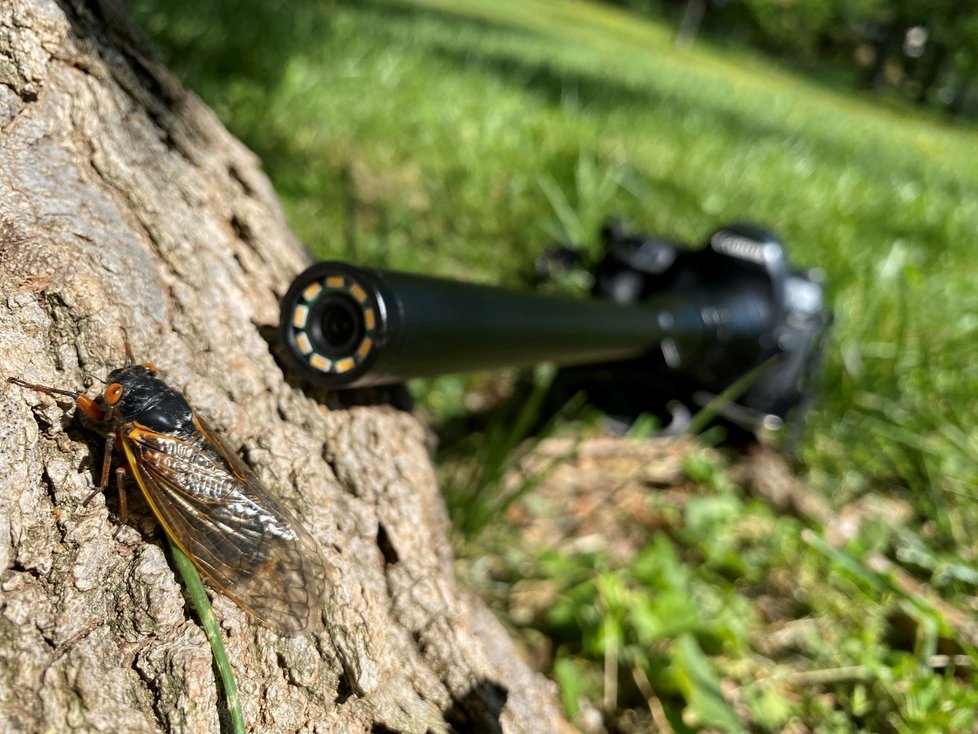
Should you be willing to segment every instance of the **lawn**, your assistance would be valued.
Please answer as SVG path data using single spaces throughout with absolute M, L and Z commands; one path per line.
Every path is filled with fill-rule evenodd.
M 975 397 L 978 393 L 978 260 L 978 132 L 906 109 L 880 106 L 850 91 L 825 88 L 749 52 L 700 44 L 685 53 L 673 48 L 670 28 L 601 5 L 557 0 L 427 0 L 382 2 L 129 0 L 167 62 L 264 161 L 295 230 L 317 254 L 488 282 L 525 284 L 535 256 L 557 236 L 594 249 L 598 224 L 613 213 L 636 227 L 696 243 L 722 223 L 747 220 L 769 224 L 785 238 L 793 262 L 824 269 L 837 318 L 820 396 L 802 448 L 804 487 L 825 511 L 785 513 L 747 488 L 737 460 L 708 449 L 695 449 L 679 463 L 681 491 L 647 497 L 659 529 L 625 556 L 572 544 L 540 547 L 523 540 L 525 513 L 534 511 L 532 481 L 518 503 L 496 502 L 526 448 L 499 417 L 468 446 L 482 460 L 477 502 L 457 502 L 463 575 L 491 600 L 543 669 L 559 681 L 567 713 L 583 726 L 597 709 L 612 731 L 713 728 L 767 731 L 964 731 L 973 728 L 978 700 L 969 630 L 978 582 L 978 459 Z M 459 417 L 476 389 L 506 391 L 506 381 L 447 378 L 416 388 L 436 423 Z M 512 593 L 548 588 L 547 607 L 515 607 Z M 457 500 L 458 459 L 444 452 L 446 489 Z M 552 428 L 554 434 L 596 430 L 578 421 Z M 767 644 L 786 629 L 799 632 L 790 645 Z M 843 533 L 834 518 L 859 516 Z

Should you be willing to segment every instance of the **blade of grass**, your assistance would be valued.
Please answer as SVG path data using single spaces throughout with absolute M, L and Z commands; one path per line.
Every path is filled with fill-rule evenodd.
M 767 370 L 773 366 L 778 358 L 776 355 L 755 366 L 732 383 L 719 394 L 714 397 L 695 414 L 683 431 L 684 435 L 695 436 L 702 432 L 716 416 L 733 403 L 752 386 Z
M 215 664 L 226 696 L 234 734 L 245 734 L 246 730 L 235 680 L 231 666 L 226 654 L 219 628 L 201 579 L 196 568 L 184 552 L 171 542 L 172 556 L 199 617 L 212 649 Z

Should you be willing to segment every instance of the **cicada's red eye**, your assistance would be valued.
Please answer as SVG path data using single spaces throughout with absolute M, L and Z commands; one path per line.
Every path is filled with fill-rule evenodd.
M 105 403 L 110 406 L 115 405 L 121 397 L 123 392 L 123 388 L 121 384 L 117 383 L 112 383 L 106 387 L 103 393 L 103 398 Z
M 158 372 L 158 368 L 152 363 L 143 363 L 141 366 L 151 372 L 151 374 L 156 375 Z

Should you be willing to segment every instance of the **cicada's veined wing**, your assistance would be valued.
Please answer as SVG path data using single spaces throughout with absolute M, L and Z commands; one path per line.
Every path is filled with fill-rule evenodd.
M 196 433 L 187 439 L 153 432 L 131 423 L 119 427 L 123 445 L 139 484 L 166 532 L 215 586 L 267 626 L 292 636 L 321 627 L 321 605 L 324 593 L 325 569 L 317 544 L 278 500 L 271 496 L 244 462 L 195 417 Z

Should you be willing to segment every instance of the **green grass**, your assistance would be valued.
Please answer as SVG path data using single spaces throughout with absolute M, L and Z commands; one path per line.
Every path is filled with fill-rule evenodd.
M 975 250 L 978 223 L 978 133 L 911 110 L 876 106 L 871 100 L 790 74 L 749 52 L 699 46 L 684 54 L 672 48 L 671 29 L 593 3 L 544 0 L 241 3 L 228 1 L 130 0 L 139 20 L 157 41 L 168 64 L 215 109 L 231 130 L 261 155 L 297 233 L 320 254 L 488 282 L 523 283 L 535 255 L 559 233 L 591 248 L 599 221 L 613 213 L 644 229 L 698 243 L 717 225 L 742 219 L 765 223 L 783 234 L 794 262 L 825 269 L 838 321 L 827 356 L 825 381 L 803 451 L 810 482 L 838 508 L 873 493 L 898 498 L 913 510 L 903 529 L 873 523 L 842 549 L 820 546 L 818 524 L 776 515 L 732 484 L 694 478 L 696 502 L 671 509 L 681 533 L 657 539 L 624 566 L 604 557 L 546 553 L 515 542 L 503 524 L 463 515 L 459 527 L 486 529 L 460 552 L 499 551 L 498 580 L 504 590 L 524 576 L 560 581 L 563 597 L 533 633 L 555 641 L 549 669 L 561 683 L 570 714 L 583 698 L 601 701 L 609 648 L 623 671 L 640 671 L 665 698 L 665 712 L 677 731 L 703 724 L 732 728 L 716 680 L 738 681 L 745 708 L 734 714 L 762 731 L 777 731 L 795 716 L 821 731 L 941 731 L 968 728 L 978 698 L 969 675 L 946 675 L 926 665 L 936 644 L 962 646 L 931 606 L 921 610 L 866 566 L 873 553 L 898 560 L 940 599 L 972 611 L 978 560 L 978 461 L 978 304 Z M 788 573 L 809 596 L 794 614 L 817 621 L 820 638 L 790 661 L 777 661 L 765 686 L 756 663 L 760 624 L 752 601 L 769 578 Z M 466 387 L 499 385 L 447 377 L 419 389 L 438 420 L 460 417 Z M 485 497 L 502 475 L 500 451 L 515 443 L 497 427 L 487 455 L 486 481 L 471 483 Z M 809 670 L 859 670 L 857 679 L 806 688 L 792 667 Z M 892 618 L 913 616 L 919 635 L 907 650 L 891 640 Z M 635 683 L 608 716 L 623 731 L 638 705 Z M 662 626 L 680 616 L 684 627 Z

